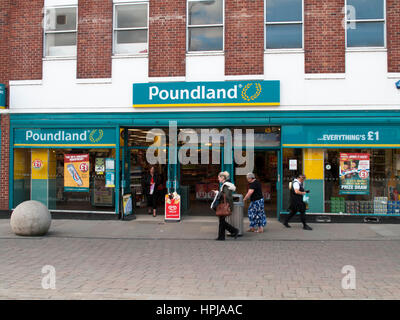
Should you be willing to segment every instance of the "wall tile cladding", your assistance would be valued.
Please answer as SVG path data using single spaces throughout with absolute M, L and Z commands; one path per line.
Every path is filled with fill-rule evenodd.
M 251 0 L 247 1 L 235 0 L 225 0 L 225 75 L 255 75 L 264 73 L 264 0 Z
M 8 41 L 8 52 L 9 58 L 8 62 L 9 70 L 9 80 L 33 80 L 42 79 L 43 36 L 43 30 L 42 25 L 44 0 L 34 0 L 30 1 L 22 0 L 17 0 L 11 1 L 1 0 L 1 6 L 6 6 L 6 15 L 8 15 L 9 26 L 7 31 L 9 35 L 8 40 L 6 36 L 5 41 Z M 10 6 L 7 14 L 7 2 Z
M 185 76 L 186 70 L 186 0 L 151 0 L 149 4 L 149 74 L 150 77 L 172 77 Z
M 387 0 L 387 37 L 388 59 L 388 71 L 398 73 L 400 72 L 400 0 Z
M 1 0 L 0 5 L 0 81 L 8 85 L 8 80 L 29 80 L 42 79 L 43 35 L 42 25 L 44 0 Z M 305 73 L 345 73 L 345 31 L 342 25 L 344 0 L 304 0 L 304 25 Z M 264 62 L 264 0 L 225 0 L 225 75 L 263 74 Z M 150 14 L 149 29 L 149 77 L 164 77 L 185 76 L 186 44 L 186 0 L 150 0 L 149 5 Z M 112 0 L 87 0 L 79 2 L 79 16 L 77 50 L 78 54 L 77 78 L 111 78 L 112 32 L 113 7 Z M 387 0 L 387 32 L 388 72 L 400 72 L 400 0 Z
M 78 2 L 78 26 L 77 49 L 77 78 L 111 78 L 112 70 L 112 64 L 111 60 L 112 50 L 113 9 L 113 5 L 112 0 L 87 0 Z
M 7 0 L 2 0 L 0 3 L 0 83 L 8 85 L 9 75 L 9 57 L 10 59 L 9 50 L 9 31 L 10 9 L 11 1 Z
M 344 14 L 342 12 L 345 0 L 327 0 L 323 1 L 317 0 L 304 0 L 304 38 L 305 60 L 305 73 L 345 73 L 345 30 L 343 27 Z
M 10 152 L 9 133 L 10 123 L 8 114 L 2 114 L 0 119 L 1 129 L 1 155 L 0 178 L 0 210 L 8 210 L 9 206 L 9 156 Z

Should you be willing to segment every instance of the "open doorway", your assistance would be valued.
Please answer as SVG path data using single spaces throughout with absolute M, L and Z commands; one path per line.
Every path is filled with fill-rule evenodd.
M 264 198 L 266 217 L 277 217 L 277 210 L 278 194 L 277 190 L 278 172 L 278 151 L 274 150 L 255 150 L 254 155 L 254 170 L 253 172 L 262 185 L 262 190 Z M 237 188 L 236 192 L 245 196 L 248 190 L 248 183 L 246 175 L 235 175 L 235 183 Z M 246 213 L 250 203 L 248 200 L 245 204 L 244 211 Z
M 212 164 L 212 154 L 210 151 L 209 156 L 209 164 L 194 164 L 180 165 L 180 171 L 179 175 L 180 179 L 180 189 L 185 191 L 183 198 L 187 197 L 188 205 L 187 203 L 188 209 L 186 213 L 190 215 L 204 216 L 215 215 L 215 212 L 210 209 L 210 205 L 214 197 L 213 190 L 219 190 L 218 175 L 221 171 L 221 164 Z

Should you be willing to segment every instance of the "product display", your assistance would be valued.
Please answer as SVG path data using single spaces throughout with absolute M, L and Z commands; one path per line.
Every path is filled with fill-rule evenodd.
M 387 214 L 400 214 L 400 201 L 388 201 L 387 208 Z
M 331 200 L 331 212 L 334 213 L 344 213 L 345 211 L 345 201 L 344 197 L 332 197 Z
M 375 197 L 374 200 L 374 214 L 387 214 L 388 208 L 388 198 L 386 197 Z

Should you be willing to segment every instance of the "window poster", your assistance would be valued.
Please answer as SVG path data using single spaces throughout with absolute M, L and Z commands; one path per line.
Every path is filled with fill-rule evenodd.
M 362 195 L 369 195 L 370 165 L 370 155 L 363 153 L 340 153 L 340 162 L 339 175 L 340 185 L 339 194 Z
M 89 154 L 64 154 L 64 191 L 69 192 L 89 192 Z
M 114 158 L 106 158 L 105 163 L 106 163 L 105 168 L 106 168 L 105 175 L 106 179 L 105 186 L 108 188 L 114 188 L 115 186 L 115 162 Z
M 103 175 L 105 171 L 105 158 L 96 158 L 95 163 L 95 170 L 96 174 L 101 175 Z

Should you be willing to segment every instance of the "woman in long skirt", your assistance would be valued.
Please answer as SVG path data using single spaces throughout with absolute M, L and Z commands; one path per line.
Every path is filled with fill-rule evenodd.
M 250 227 L 249 232 L 253 232 L 262 233 L 267 222 L 264 207 L 264 200 L 262 192 L 261 183 L 254 177 L 256 176 L 252 173 L 247 174 L 247 179 L 249 183 L 249 188 L 248 192 L 244 198 L 244 202 L 250 198 L 251 203 L 248 209 L 248 215 L 250 223 Z

